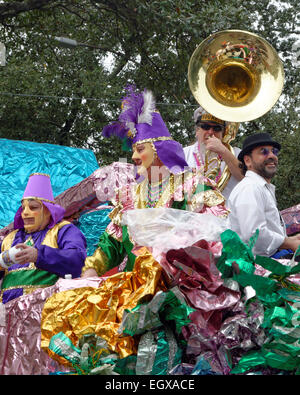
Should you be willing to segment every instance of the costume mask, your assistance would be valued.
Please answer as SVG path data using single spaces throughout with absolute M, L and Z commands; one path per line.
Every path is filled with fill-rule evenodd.
M 132 158 L 135 163 L 137 167 L 137 173 L 140 175 L 144 174 L 149 167 L 151 166 L 154 161 L 156 157 L 156 153 L 151 142 L 146 142 L 148 143 L 135 144 L 133 147 L 133 153 Z
M 23 220 L 24 224 L 25 232 L 30 233 L 42 230 L 47 226 L 50 221 L 51 215 L 49 211 L 42 203 L 42 202 L 36 199 L 23 199 L 22 202 L 22 211 L 21 216 Z

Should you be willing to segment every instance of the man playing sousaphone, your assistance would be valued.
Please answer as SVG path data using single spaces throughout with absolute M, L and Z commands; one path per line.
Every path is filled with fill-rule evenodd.
M 226 122 L 208 113 L 200 106 L 194 113 L 195 131 L 197 141 L 193 144 L 184 148 L 185 158 L 190 167 L 203 169 L 203 173 L 208 175 L 207 173 L 213 174 L 215 181 L 218 183 L 225 171 L 225 166 L 229 175 L 227 183 L 222 191 L 222 193 L 227 200 L 231 191 L 234 187 L 243 177 L 237 157 L 241 148 L 235 147 L 231 150 L 223 143 L 223 139 L 226 132 Z M 207 164 L 210 160 L 211 165 Z
M 272 108 L 278 99 L 283 88 L 284 72 L 282 63 L 273 47 L 263 38 L 253 33 L 239 30 L 226 30 L 214 33 L 201 42 L 192 55 L 188 66 L 188 80 L 191 91 L 196 100 L 205 111 L 197 109 L 194 116 L 197 140 L 196 144 L 185 148 L 185 154 L 188 164 L 193 167 L 203 167 L 203 173 L 210 178 L 212 173 L 221 192 L 227 198 L 236 183 L 243 177 L 238 166 L 238 149 L 230 147 L 230 142 L 234 139 L 240 122 L 246 122 L 260 117 Z

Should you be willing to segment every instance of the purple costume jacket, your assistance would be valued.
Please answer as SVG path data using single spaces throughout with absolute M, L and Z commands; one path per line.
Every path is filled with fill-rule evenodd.
M 46 227 L 43 231 L 27 234 L 23 228 L 16 231 L 11 247 L 19 243 L 23 243 L 31 236 L 34 243 L 34 247 L 38 249 L 38 257 L 35 264 L 30 263 L 23 265 L 15 264 L 0 274 L 4 278 L 1 286 L 2 300 L 3 304 L 26 293 L 32 292 L 36 288 L 53 285 L 59 277 L 63 277 L 67 274 L 71 274 L 73 278 L 79 277 L 86 257 L 86 241 L 84 236 L 80 230 L 73 224 L 66 222 L 58 231 L 55 240 L 57 247 L 54 247 L 42 244 L 50 227 Z

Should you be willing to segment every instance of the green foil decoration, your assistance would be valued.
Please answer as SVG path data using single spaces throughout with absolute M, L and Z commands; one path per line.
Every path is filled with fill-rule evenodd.
M 169 322 L 169 323 L 173 321 L 175 324 L 176 332 L 179 336 L 182 330 L 182 327 L 190 323 L 189 314 L 195 311 L 195 309 L 180 301 L 174 293 L 170 290 L 167 294 L 164 302 L 159 312 L 164 321 Z
M 251 249 L 246 243 L 244 243 L 236 233 L 229 229 L 228 229 L 220 235 L 221 239 L 223 245 L 222 254 L 217 263 L 217 267 L 222 274 L 222 278 L 227 278 L 233 276 L 233 268 L 232 263 L 238 266 L 240 271 L 248 273 L 254 273 L 254 257 Z M 251 239 L 251 247 L 253 246 L 258 234 L 255 234 L 255 238 Z
M 58 355 L 64 358 L 68 361 L 73 364 L 79 363 L 80 359 L 81 350 L 79 348 L 75 347 L 71 341 L 63 332 L 59 332 L 58 334 L 53 336 L 50 341 L 49 345 L 49 349 Z
M 257 238 L 258 231 L 248 245 L 242 242 L 237 234 L 228 229 L 220 235 L 223 245 L 222 255 L 218 261 L 217 266 L 224 278 L 232 277 L 240 286 L 242 290 L 250 286 L 255 290 L 255 297 L 264 305 L 264 320 L 262 325 L 267 335 L 267 339 L 259 351 L 251 351 L 243 355 L 238 364 L 231 370 L 231 374 L 244 374 L 250 370 L 255 369 L 273 368 L 296 374 L 300 374 L 300 287 L 288 279 L 292 275 L 300 273 L 300 265 L 293 260 L 288 265 L 284 265 L 276 260 L 267 257 L 259 256 L 254 257 L 251 251 Z M 254 264 L 261 266 L 271 273 L 266 277 L 254 274 L 255 270 Z
M 121 375 L 135 375 L 136 373 L 136 364 L 137 356 L 135 355 L 130 355 L 126 357 L 121 359 L 118 359 L 115 366 L 114 371 L 115 372 Z
M 160 291 L 155 294 L 153 298 L 149 303 L 145 303 L 139 304 L 130 310 L 126 309 L 123 314 L 122 323 L 119 329 L 119 334 L 123 333 L 127 334 L 131 336 L 142 334 L 149 330 L 162 326 L 162 322 L 161 322 L 159 317 L 158 312 L 166 298 L 166 293 Z
M 169 325 L 175 328 L 177 335 L 181 333 L 182 327 L 192 321 L 187 317 L 195 310 L 186 304 L 179 289 L 176 287 L 166 292 L 160 291 L 156 293 L 150 302 L 138 305 L 133 309 L 124 311 L 120 332 L 133 336 L 138 335 L 142 335 L 139 342 L 136 364 L 136 374 L 141 375 L 165 375 L 169 373 L 173 367 L 181 362 L 182 351 L 178 346 L 177 341 Z
M 94 334 L 83 335 L 79 340 L 78 345 L 80 347 L 75 347 L 67 336 L 62 332 L 52 337 L 48 348 L 58 355 L 64 358 L 72 364 L 72 371 L 63 374 L 92 375 L 108 375 L 131 374 L 135 374 L 135 370 L 136 356 L 129 358 L 119 359 L 118 355 L 111 353 L 105 340 Z M 60 372 L 55 373 L 60 375 Z
M 167 327 L 163 327 L 163 328 L 146 332 L 141 338 L 139 343 L 137 356 L 136 369 L 136 375 L 167 375 L 173 367 L 181 362 L 182 351 L 178 348 L 177 343 L 172 331 Z
M 176 328 L 176 333 L 180 334 L 183 326 L 191 322 L 188 315 L 196 310 L 189 306 L 183 301 L 179 299 L 176 295 L 179 291 L 176 287 L 172 290 L 165 292 L 160 291 L 156 293 L 150 302 L 144 304 L 140 304 L 130 310 L 125 310 L 123 316 L 122 323 L 118 333 L 128 334 L 131 336 L 142 334 L 149 330 L 155 329 L 161 327 L 165 323 L 169 325 L 174 324 Z

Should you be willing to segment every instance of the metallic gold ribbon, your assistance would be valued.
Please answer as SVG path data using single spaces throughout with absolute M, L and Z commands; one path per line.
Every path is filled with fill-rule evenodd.
M 122 358 L 136 353 L 137 346 L 134 338 L 130 336 L 121 336 L 118 332 L 122 320 L 123 312 L 127 309 L 132 309 L 142 300 L 159 291 L 167 289 L 162 275 L 162 268 L 154 259 L 147 249 L 143 248 L 136 260 L 134 268 L 131 272 L 120 272 L 106 279 L 98 289 L 88 288 L 80 288 L 66 291 L 55 294 L 46 301 L 42 314 L 41 325 L 41 347 L 50 354 L 48 350 L 50 340 L 56 333 L 63 332 L 75 344 L 81 336 L 88 334 L 94 334 L 106 340 L 109 348 Z M 67 363 L 58 356 L 53 356 L 61 363 Z

